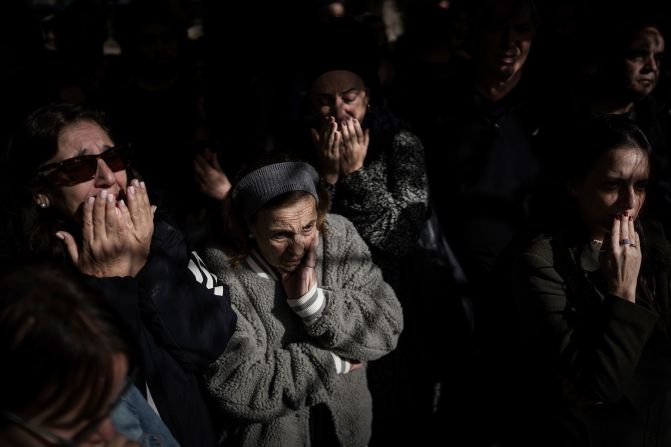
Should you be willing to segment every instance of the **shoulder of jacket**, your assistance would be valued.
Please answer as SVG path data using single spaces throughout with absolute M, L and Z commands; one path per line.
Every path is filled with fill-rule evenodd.
M 402 129 L 396 133 L 393 138 L 394 144 L 405 145 L 403 146 L 412 145 L 417 145 L 421 146 L 421 142 L 417 136 L 413 133 L 404 129 Z
M 332 213 L 328 213 L 326 217 L 327 234 L 333 234 L 338 235 L 338 237 L 344 236 L 345 234 L 349 233 L 353 230 L 356 231 L 354 226 L 352 222 L 347 218 L 339 214 Z
M 207 266 L 212 269 L 214 273 L 220 276 L 222 275 L 231 269 L 229 256 L 220 248 L 212 246 L 202 248 L 199 252 Z
M 181 231 L 167 221 L 161 218 L 157 218 L 155 221 L 154 228 L 153 239 L 163 244 L 172 246 L 173 245 L 178 245 L 185 242 L 185 236 Z
M 527 259 L 537 259 L 540 261 L 545 261 L 553 264 L 553 242 L 554 238 L 552 236 L 544 235 L 540 235 L 531 240 L 531 241 L 523 252 L 523 256 Z

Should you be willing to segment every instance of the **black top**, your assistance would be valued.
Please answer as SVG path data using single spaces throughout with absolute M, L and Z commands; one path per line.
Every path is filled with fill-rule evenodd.
M 200 371 L 216 360 L 223 351 L 235 329 L 237 318 L 231 307 L 228 287 L 218 282 L 217 278 L 208 271 L 196 253 L 188 249 L 184 235 L 165 222 L 157 221 L 153 235 L 150 256 L 146 264 L 136 277 L 90 278 L 91 282 L 100 288 L 132 330 L 138 342 L 143 375 L 162 419 L 182 447 L 204 447 L 218 445 L 219 431 L 199 382 Z M 146 386 L 142 383 L 137 386 L 146 393 Z

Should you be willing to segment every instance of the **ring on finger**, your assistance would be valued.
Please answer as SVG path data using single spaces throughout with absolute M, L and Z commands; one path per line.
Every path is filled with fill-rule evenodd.
M 626 239 L 622 239 L 619 241 L 619 245 L 633 245 L 633 242 L 629 239 L 628 239 L 624 238 Z

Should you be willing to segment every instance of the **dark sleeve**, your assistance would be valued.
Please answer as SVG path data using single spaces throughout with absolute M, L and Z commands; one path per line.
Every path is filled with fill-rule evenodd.
M 406 253 L 418 237 L 420 225 L 425 217 L 428 205 L 428 184 L 425 167 L 423 146 L 417 137 L 408 132 L 402 131 L 393 139 L 392 148 L 386 161 L 387 183 L 380 182 L 364 168 L 343 177 L 336 187 L 335 198 L 339 214 L 343 214 L 354 223 L 358 231 L 369 246 L 388 254 L 397 256 Z
M 190 251 L 183 236 L 180 232 L 163 222 L 156 227 L 149 260 L 137 276 L 140 310 L 144 323 L 158 344 L 170 352 L 175 359 L 187 369 L 197 371 L 207 366 L 219 357 L 224 350 L 235 329 L 236 316 L 231 307 L 228 287 L 220 282 L 207 268 L 195 251 Z
M 123 321 L 127 324 L 132 333 L 136 339 L 140 338 L 142 323 L 138 299 L 138 284 L 134 277 L 118 277 L 104 278 L 88 277 L 87 281 L 98 290 L 118 313 Z
M 563 394 L 566 398 L 577 401 L 614 403 L 622 398 L 624 388 L 631 378 L 640 358 L 642 351 L 657 320 L 656 314 L 639 305 L 608 294 L 603 300 L 595 296 L 596 313 L 591 320 L 578 325 L 573 307 L 568 306 L 565 280 L 555 269 L 550 257 L 537 253 L 525 253 L 521 259 L 521 276 L 520 305 L 527 309 L 527 328 L 535 326 L 539 332 L 531 330 L 526 333 L 527 337 L 543 340 L 546 344 L 537 346 L 537 349 L 549 349 L 554 361 L 555 372 L 562 378 Z M 597 293 L 593 290 L 587 293 Z

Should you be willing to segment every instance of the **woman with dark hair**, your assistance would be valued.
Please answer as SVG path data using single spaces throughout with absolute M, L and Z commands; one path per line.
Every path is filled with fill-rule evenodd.
M 377 262 L 383 269 L 387 281 L 398 282 L 399 261 L 417 242 L 421 225 L 426 218 L 428 206 L 428 186 L 424 163 L 424 150 L 418 138 L 403 127 L 400 120 L 371 100 L 370 77 L 364 65 L 335 59 L 313 71 L 308 93 L 312 111 L 311 130 L 313 147 L 305 156 L 319 171 L 326 183 L 332 199 L 332 211 L 350 219 L 370 248 Z
M 590 52 L 595 56 L 593 78 L 586 83 L 582 101 L 576 108 L 582 106 L 582 110 L 571 111 L 564 115 L 574 119 L 589 113 L 619 114 L 629 118 L 644 132 L 651 145 L 651 168 L 655 174 L 655 181 L 659 186 L 659 193 L 648 196 L 649 209 L 663 224 L 667 233 L 671 227 L 671 107 L 668 96 L 661 94 L 657 87 L 669 82 L 663 64 L 665 57 L 665 31 L 660 18 L 664 16 L 652 6 L 636 8 L 640 11 L 633 11 L 629 8 L 613 8 L 614 12 L 602 22 L 605 28 L 597 27 L 600 32 L 592 47 L 599 50 Z
M 116 432 L 110 416 L 132 382 L 129 376 L 133 359 L 133 343 L 114 310 L 90 287 L 58 268 L 37 265 L 21 267 L 3 275 L 0 281 L 0 352 L 4 366 L 0 370 L 0 444 L 18 446 L 74 445 L 137 446 Z
M 380 91 L 376 65 L 365 33 L 351 21 L 338 19 L 320 29 L 306 58 L 309 65 L 304 67 L 307 116 L 296 126 L 289 126 L 289 134 L 280 139 L 278 146 L 282 151 L 292 151 L 318 171 L 329 192 L 332 213 L 341 215 L 349 220 L 366 243 L 374 261 L 403 304 L 406 321 L 416 320 L 407 327 L 428 327 L 425 310 L 437 308 L 434 290 L 424 294 L 420 289 L 431 280 L 425 269 L 417 266 L 412 255 L 418 252 L 418 239 L 428 216 L 428 187 L 422 143 L 386 108 Z M 379 432 L 380 444 L 398 441 L 397 433 L 388 427 L 402 427 L 402 422 L 412 418 L 420 425 L 426 423 L 431 411 L 434 388 L 434 354 L 422 355 L 437 337 L 416 333 L 406 331 L 397 350 L 390 355 L 370 364 L 368 372 L 376 408 L 372 443 L 376 444 Z M 213 197 L 223 200 L 229 192 L 231 184 L 215 160 L 197 159 L 196 171 L 202 190 Z M 418 371 L 412 366 L 418 362 L 426 367 Z
M 9 257 L 48 259 L 69 266 L 84 275 L 101 290 L 131 329 L 140 347 L 141 376 L 138 386 L 182 446 L 207 446 L 217 444 L 218 434 L 199 384 L 199 373 L 221 354 L 235 327 L 235 313 L 231 310 L 226 287 L 208 272 L 197 254 L 189 249 L 183 235 L 154 212 L 145 185 L 131 168 L 128 147 L 114 143 L 102 119 L 95 113 L 70 104 L 51 104 L 35 111 L 13 138 L 2 163 L 3 203 L 7 211 L 13 249 Z
M 513 375 L 526 390 L 528 416 L 520 432 L 528 445 L 625 446 L 647 444 L 668 445 L 671 440 L 671 355 L 669 297 L 671 270 L 671 250 L 660 226 L 644 218 L 642 213 L 650 179 L 650 145 L 641 130 L 622 116 L 595 117 L 572 138 L 563 172 L 566 206 L 554 201 L 557 212 L 549 218 L 545 233 L 535 238 L 522 252 L 517 262 L 514 282 L 521 337 L 520 366 Z
M 431 410 L 434 388 L 434 366 L 431 355 L 424 355 L 434 335 L 417 328 L 429 326 L 425 311 L 436 308 L 435 290 L 424 294 L 417 289 L 430 281 L 425 269 L 415 268 L 414 255 L 420 253 L 418 242 L 429 213 L 429 191 L 423 143 L 386 107 L 379 87 L 378 66 L 369 52 L 366 37 L 353 25 L 342 19 L 323 30 L 324 38 L 316 39 L 307 71 L 306 96 L 309 106 L 304 141 L 309 134 L 312 140 L 303 142 L 304 156 L 319 172 L 328 187 L 332 203 L 330 211 L 350 220 L 368 246 L 385 279 L 394 289 L 403 305 L 407 330 L 401 338 L 398 350 L 370 365 L 368 372 L 375 409 L 371 445 L 384 445 L 397 442 L 407 436 L 400 428 L 409 421 L 423 433 Z M 421 370 L 414 367 L 418 362 L 425 366 Z
M 229 285 L 234 309 L 238 315 L 238 326 L 225 352 L 209 370 L 207 387 L 223 413 L 226 425 L 222 442 L 226 445 L 339 445 L 366 446 L 370 438 L 372 407 L 364 368 L 366 363 L 382 356 L 395 348 L 403 323 L 401 308 L 391 287 L 383 280 L 380 270 L 373 264 L 369 250 L 351 223 L 341 216 L 327 214 L 328 194 L 320 183 L 318 173 L 308 163 L 291 161 L 265 162 L 243 175 L 234 185 L 228 219 L 231 227 L 222 243 L 205 251 L 205 259 L 219 277 Z

